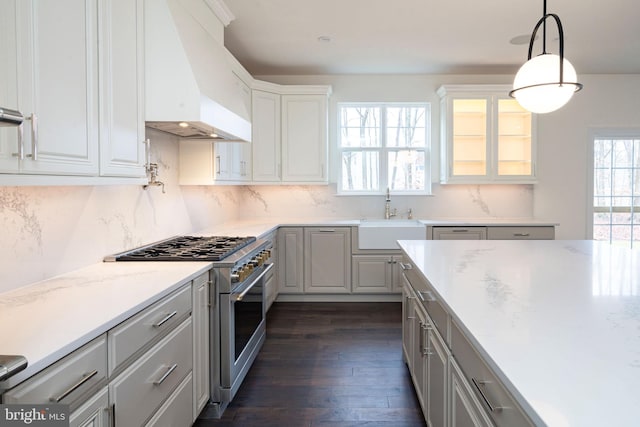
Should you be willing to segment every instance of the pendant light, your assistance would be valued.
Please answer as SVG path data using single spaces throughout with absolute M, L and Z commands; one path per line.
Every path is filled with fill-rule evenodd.
M 529 43 L 528 60 L 519 70 L 515 76 L 513 90 L 508 94 L 517 100 L 523 108 L 534 113 L 546 113 L 554 111 L 565 105 L 576 92 L 582 89 L 583 85 L 577 82 L 577 76 L 574 68 L 564 56 L 564 36 L 560 18 L 555 14 L 547 13 L 546 0 L 544 0 L 543 16 L 537 23 L 534 29 Z M 559 36 L 559 55 L 548 53 L 546 49 L 546 22 L 547 18 L 552 18 L 557 24 Z M 532 59 L 532 51 L 537 32 L 542 24 L 543 30 L 542 41 L 543 45 L 541 54 Z

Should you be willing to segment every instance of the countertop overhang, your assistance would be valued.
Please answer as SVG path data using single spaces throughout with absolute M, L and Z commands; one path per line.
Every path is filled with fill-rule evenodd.
M 640 251 L 613 246 L 605 242 L 556 240 L 552 241 L 399 241 L 401 249 L 415 264 L 420 273 L 434 288 L 439 298 L 491 367 L 532 418 L 550 426 L 635 426 L 640 418 L 640 393 L 636 390 L 640 380 Z

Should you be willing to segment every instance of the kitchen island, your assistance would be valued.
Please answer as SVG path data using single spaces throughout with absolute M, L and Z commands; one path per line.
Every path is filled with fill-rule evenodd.
M 640 422 L 640 394 L 636 391 L 640 380 L 640 251 L 613 246 L 602 241 L 399 241 L 416 274 L 431 286 L 434 298 L 443 306 L 449 317 L 448 331 L 458 328 L 528 417 L 536 425 L 561 426 L 637 426 Z M 455 338 L 451 331 L 443 339 L 449 343 Z M 455 345 L 451 357 L 456 360 Z

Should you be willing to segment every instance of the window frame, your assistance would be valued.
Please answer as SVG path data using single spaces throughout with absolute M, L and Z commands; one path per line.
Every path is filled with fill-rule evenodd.
M 592 130 L 589 131 L 587 187 L 587 202 L 586 235 L 587 239 L 594 240 L 594 215 L 596 211 L 594 204 L 595 166 L 595 157 L 594 153 L 596 140 L 606 139 L 617 140 L 625 139 L 640 140 L 640 128 L 606 128 Z M 628 242 L 630 247 L 633 248 L 633 234 L 631 234 L 631 238 Z M 633 196 L 630 206 L 632 215 L 635 211 L 633 207 Z M 609 243 L 613 244 L 627 241 L 612 241 L 610 238 Z M 640 165 L 636 168 L 631 168 L 640 171 Z M 611 207 L 610 212 L 614 212 Z M 634 225 L 632 221 L 631 228 Z M 640 208 L 637 212 L 640 213 Z M 610 226 L 615 225 L 610 223 Z
M 424 190 L 390 190 L 391 194 L 406 196 L 418 196 L 431 195 L 432 184 L 431 173 L 431 135 L 432 131 L 431 102 L 425 101 L 421 102 L 337 102 L 336 146 L 338 159 L 337 184 L 337 194 L 341 196 L 377 196 L 386 194 L 389 170 L 388 159 L 389 153 L 397 151 L 416 151 L 424 153 Z M 420 107 L 425 109 L 425 124 L 424 147 L 389 147 L 386 142 L 387 118 L 386 109 L 390 107 Z M 344 107 L 380 108 L 380 133 L 381 143 L 380 147 L 345 147 L 341 146 L 342 130 L 342 111 Z M 348 151 L 367 152 L 379 152 L 379 189 L 370 191 L 359 190 L 355 191 L 346 191 L 342 189 L 343 179 L 343 169 L 342 165 L 343 153 Z

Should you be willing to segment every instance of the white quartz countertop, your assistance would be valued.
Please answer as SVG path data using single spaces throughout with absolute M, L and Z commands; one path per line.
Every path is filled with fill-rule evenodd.
M 0 384 L 0 389 L 10 388 L 113 327 L 211 268 L 211 264 L 204 262 L 114 262 L 96 264 L 70 273 L 0 294 L 0 354 L 24 355 L 28 362 L 27 368 Z
M 543 425 L 563 427 L 614 426 L 640 426 L 640 270 L 640 251 L 613 246 L 603 242 L 580 241 L 410 241 L 399 241 L 402 249 L 414 262 L 421 275 L 429 281 L 455 320 L 477 346 L 492 368 L 537 423 Z
M 279 227 L 316 226 L 336 227 L 341 226 L 358 226 L 364 219 L 320 218 L 279 218 L 272 220 L 255 220 L 233 221 L 224 223 L 197 231 L 196 235 L 232 235 L 261 237 L 275 230 Z M 416 220 L 428 226 L 558 226 L 556 222 L 530 218 L 460 218 L 424 219 L 416 218 Z M 385 221 L 377 217 L 376 221 Z M 389 219 L 391 223 L 397 219 Z M 373 220 L 373 218 L 367 218 L 366 220 Z

